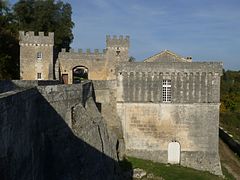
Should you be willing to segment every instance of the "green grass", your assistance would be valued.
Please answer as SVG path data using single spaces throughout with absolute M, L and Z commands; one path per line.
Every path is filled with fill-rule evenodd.
M 227 170 L 223 165 L 222 167 L 222 171 L 225 177 L 224 179 L 227 180 L 235 180 L 235 179 Z
M 213 175 L 208 172 L 198 171 L 193 169 L 180 166 L 176 165 L 172 165 L 157 163 L 151 161 L 139 159 L 131 157 L 127 157 L 120 165 L 124 171 L 131 169 L 138 168 L 144 169 L 147 173 L 153 173 L 154 175 L 155 176 L 162 177 L 167 180 L 216 180 L 220 180 L 224 178 L 222 178 L 218 176 Z
M 233 135 L 234 139 L 238 140 L 239 142 L 240 140 L 240 113 L 232 112 L 227 112 L 223 113 L 220 113 L 220 126 L 221 126 L 231 134 Z

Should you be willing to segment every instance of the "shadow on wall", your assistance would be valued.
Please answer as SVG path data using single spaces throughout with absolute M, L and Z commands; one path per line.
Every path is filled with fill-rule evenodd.
M 104 154 L 104 149 L 100 151 L 86 143 L 80 138 L 76 136 L 62 118 L 48 102 L 44 98 L 38 91 L 36 88 L 34 88 L 0 98 L 0 142 L 2 143 L 0 149 L 0 179 L 3 180 L 49 180 L 72 180 L 81 179 L 85 180 L 100 179 L 127 179 L 122 176 L 117 160 Z M 101 133 L 97 134 L 90 134 L 95 131 L 90 131 L 88 137 L 101 136 Z M 91 124 L 92 129 L 96 128 L 95 124 Z M 108 142 L 100 142 L 104 143 Z

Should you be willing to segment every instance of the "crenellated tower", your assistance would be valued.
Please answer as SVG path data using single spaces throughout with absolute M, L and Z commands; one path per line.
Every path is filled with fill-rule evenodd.
M 110 60 L 108 61 L 123 62 L 127 62 L 129 59 L 128 51 L 129 47 L 129 36 L 123 37 L 122 35 L 118 37 L 115 34 L 112 38 L 110 35 L 107 35 L 106 38 L 107 57 Z
M 19 40 L 20 50 L 20 79 L 25 80 L 49 80 L 53 79 L 53 63 L 54 33 L 50 32 L 45 37 L 44 32 L 40 32 L 36 34 L 35 35 L 33 31 L 26 32 L 22 31 L 19 32 L 19 36 L 20 42 Z

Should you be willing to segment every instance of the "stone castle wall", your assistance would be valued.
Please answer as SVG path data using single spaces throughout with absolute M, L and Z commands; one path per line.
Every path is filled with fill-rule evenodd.
M 117 111 L 122 123 L 123 133 L 127 155 L 167 163 L 168 161 L 168 143 L 177 141 L 180 145 L 181 149 L 180 164 L 202 170 L 206 170 L 216 174 L 221 174 L 221 170 L 218 152 L 218 137 L 220 85 L 220 78 L 222 68 L 220 63 L 146 63 L 123 63 L 118 66 L 117 85 Z M 162 79 L 171 79 L 172 100 L 169 104 L 162 101 Z
M 60 70 L 61 74 L 68 74 L 69 83 L 72 83 L 72 71 L 74 67 L 79 66 L 83 66 L 87 68 L 88 70 L 88 78 L 92 80 L 107 80 L 111 71 L 109 69 L 109 63 L 106 59 L 106 53 L 104 50 L 101 54 L 99 51 L 95 50 L 95 52 L 90 52 L 90 50 L 89 50 L 85 52 L 80 51 L 75 53 L 72 49 L 70 52 L 66 52 L 65 50 L 61 50 L 63 51 L 59 53 L 58 59 L 60 63 Z
M 26 90 L 14 90 L 0 94 L 0 139 L 2 143 L 0 150 L 0 157 L 1 161 L 0 170 L 0 179 L 38 180 L 51 179 L 67 179 L 71 180 L 80 179 L 116 179 L 120 178 L 118 166 L 117 162 L 116 141 L 114 134 L 109 134 L 105 124 L 104 120 L 96 107 L 93 97 L 92 84 L 88 83 L 73 85 L 53 85 L 37 87 Z
M 140 62 L 128 63 L 129 37 L 118 36 L 106 36 L 106 49 L 102 52 L 95 50 L 92 53 L 89 49 L 84 53 L 81 49 L 77 52 L 71 49 L 68 53 L 64 48 L 58 55 L 55 66 L 55 72 L 56 76 L 60 81 L 65 78 L 68 84 L 73 84 L 73 69 L 80 66 L 86 68 L 88 72 L 88 79 L 93 80 L 96 101 L 97 105 L 103 116 L 109 129 L 114 130 L 117 134 L 117 138 L 124 138 L 127 156 L 129 155 L 166 163 L 168 162 L 168 143 L 177 141 L 180 145 L 181 149 L 181 157 L 180 164 L 202 170 L 206 170 L 216 174 L 221 174 L 221 170 L 218 152 L 218 137 L 220 85 L 220 77 L 222 74 L 222 64 L 217 62 L 193 62 L 188 58 L 183 58 L 169 51 L 154 55 L 146 60 L 146 62 Z M 38 89 L 47 101 L 55 110 L 68 126 L 79 130 L 74 133 L 80 135 L 81 133 L 86 135 L 86 141 L 92 145 L 87 137 L 88 131 L 91 131 L 91 125 L 84 129 L 82 127 L 86 122 L 86 118 L 81 116 L 80 112 L 87 113 L 90 118 L 89 120 L 94 124 L 95 115 L 91 116 L 91 112 L 85 108 L 90 106 L 95 113 L 96 107 L 92 105 L 92 101 L 83 103 L 80 99 L 73 98 L 77 95 L 79 97 L 92 97 L 83 95 L 76 85 L 72 85 L 73 91 L 69 90 L 70 86 L 56 86 L 38 87 Z M 27 33 L 20 32 L 21 60 L 21 77 L 24 79 L 35 79 L 37 71 L 42 71 L 44 75 L 43 79 L 52 79 L 52 55 L 53 33 L 46 36 L 42 33 L 35 35 L 31 32 Z M 163 90 L 163 80 L 171 80 L 171 102 L 167 103 L 163 102 L 162 92 Z M 34 61 L 35 55 L 39 50 L 43 52 L 43 61 Z M 76 117 L 82 121 L 75 122 Z M 28 65 L 33 68 L 27 69 Z
M 96 102 L 97 102 L 99 106 L 99 110 L 106 121 L 107 123 L 108 128 L 115 132 L 117 134 L 118 138 L 122 138 L 123 137 L 122 132 L 121 122 L 117 114 L 116 101 L 117 93 L 116 95 L 117 91 L 116 81 L 114 80 L 109 81 L 111 80 L 102 81 L 98 80 L 99 81 L 93 81 L 93 85 L 96 98 Z
M 80 48 L 77 52 L 72 49 L 68 52 L 64 49 L 59 53 L 58 58 L 58 65 L 60 72 L 60 79 L 63 74 L 68 75 L 68 83 L 71 84 L 73 77 L 72 72 L 73 68 L 79 66 L 85 66 L 88 70 L 88 78 L 92 80 L 111 80 L 116 79 L 116 74 L 115 70 L 117 62 L 124 62 L 128 61 L 128 59 L 129 37 L 118 36 L 106 36 L 106 48 L 101 52 L 96 48 L 93 53 L 89 48 L 85 53 Z
M 220 93 L 220 77 L 222 73 L 220 63 L 201 63 L 197 62 L 189 63 L 159 63 L 151 63 L 147 62 L 145 63 L 121 63 L 117 68 L 118 73 L 117 77 L 118 81 L 118 93 L 117 101 L 130 102 L 162 102 L 162 80 L 165 79 L 171 80 L 171 85 L 172 103 L 219 103 Z

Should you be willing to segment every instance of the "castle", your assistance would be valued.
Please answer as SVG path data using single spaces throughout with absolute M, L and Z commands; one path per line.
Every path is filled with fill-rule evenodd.
M 220 161 L 218 151 L 218 133 L 219 117 L 220 95 L 220 77 L 222 74 L 222 63 L 218 62 L 192 62 L 192 57 L 182 57 L 168 50 L 163 51 L 146 59 L 142 62 L 129 62 L 129 37 L 106 36 L 106 49 L 101 52 L 98 50 L 84 52 L 80 50 L 76 52 L 72 50 L 68 52 L 64 49 L 58 53 L 57 59 L 54 59 L 54 33 L 49 33 L 46 37 L 42 31 L 36 35 L 32 32 L 20 32 L 20 76 L 22 80 L 58 80 L 65 84 L 73 84 L 81 82 L 84 79 L 92 80 L 96 96 L 96 100 L 98 107 L 107 123 L 108 128 L 115 131 L 124 144 L 124 154 L 145 159 L 166 163 L 179 164 L 201 170 L 205 170 L 220 175 L 221 171 Z M 71 122 L 66 122 L 68 123 L 71 128 Z

